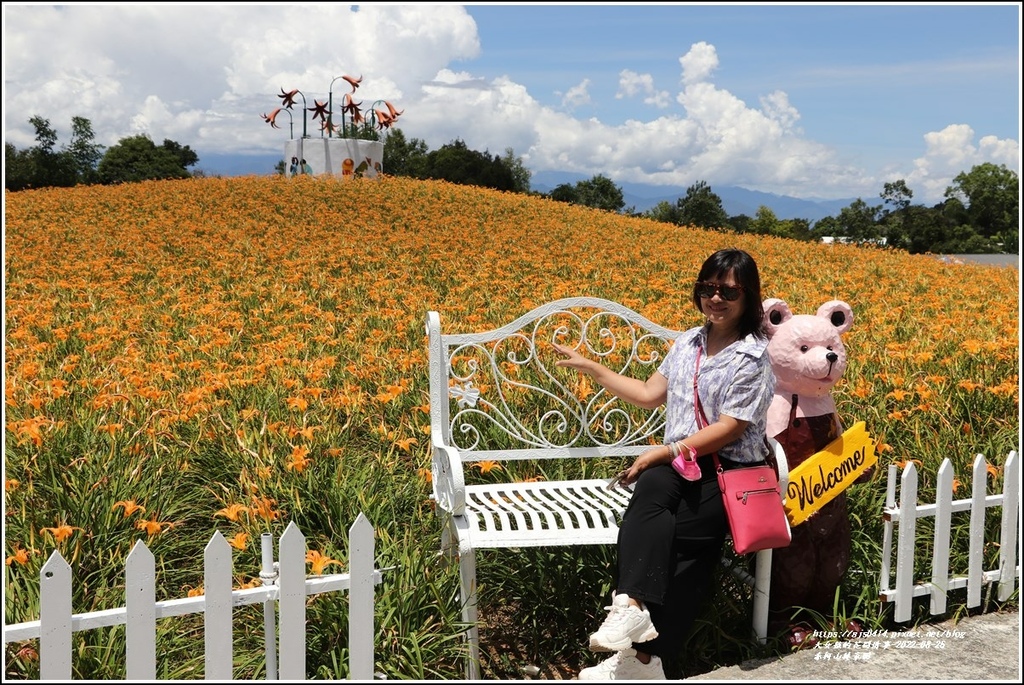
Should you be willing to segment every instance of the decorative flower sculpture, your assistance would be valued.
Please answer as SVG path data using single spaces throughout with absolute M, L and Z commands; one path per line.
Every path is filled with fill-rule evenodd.
M 276 119 L 277 115 L 282 111 L 282 108 L 277 108 L 268 115 L 264 113 L 261 116 L 266 122 L 270 124 L 272 128 L 280 128 L 277 124 Z
M 343 75 L 342 78 L 348 82 L 352 87 L 353 94 L 359 86 L 362 80 L 362 74 L 357 79 L 347 75 Z
M 298 89 L 294 89 L 286 93 L 282 87 L 279 97 L 282 99 L 282 106 L 290 109 L 295 105 L 294 96 L 301 93 Z
M 313 119 L 321 121 L 320 130 L 327 133 L 329 138 L 337 133 L 340 137 L 356 136 L 360 135 L 353 127 L 363 124 L 368 128 L 376 126 L 377 130 L 383 130 L 392 127 L 404 110 L 399 111 L 392 103 L 382 100 L 375 101 L 364 116 L 361 102 L 356 102 L 352 96 L 363 80 L 362 74 L 356 78 L 349 75 L 336 76 L 334 80 L 343 79 L 351 86 L 351 92 L 344 94 L 341 110 L 341 125 L 334 124 L 333 97 L 331 91 L 327 103 L 314 99 L 314 107 L 306 107 L 305 95 L 298 88 L 287 91 L 283 88 L 278 96 L 281 100 L 281 105 L 269 114 L 262 114 L 261 118 L 275 128 L 279 128 L 277 118 L 281 111 L 286 111 L 291 118 L 291 111 L 296 103 L 296 97 L 301 97 L 303 104 L 303 138 L 308 137 L 306 133 L 306 112 L 310 112 Z M 347 125 L 346 118 L 350 120 L 352 128 Z M 384 107 L 377 107 L 378 103 Z
M 314 100 L 314 108 L 306 108 L 310 111 L 313 112 L 312 117 L 314 120 L 318 118 L 326 123 L 328 115 L 328 104 L 325 102 L 321 102 L 317 100 Z

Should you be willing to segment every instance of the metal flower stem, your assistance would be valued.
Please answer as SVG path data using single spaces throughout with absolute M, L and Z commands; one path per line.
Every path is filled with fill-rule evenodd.
M 335 81 L 344 77 L 342 76 L 337 76 L 332 79 L 329 86 L 329 122 L 333 124 L 333 85 Z M 333 133 L 333 126 L 328 125 L 328 137 L 332 137 Z M 342 132 L 344 132 L 344 112 L 342 112 Z

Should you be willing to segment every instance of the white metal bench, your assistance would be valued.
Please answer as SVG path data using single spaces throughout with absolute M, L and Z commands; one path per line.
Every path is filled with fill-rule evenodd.
M 439 312 L 428 312 L 426 328 L 428 333 L 433 496 L 438 514 L 443 517 L 442 551 L 458 554 L 464 620 L 470 627 L 467 678 L 478 679 L 479 671 L 475 550 L 482 549 L 616 543 L 618 525 L 631 493 L 620 488 L 607 489 L 614 466 L 594 458 L 633 458 L 663 439 L 664 410 L 643 410 L 622 402 L 576 371 L 555 367 L 558 356 L 550 346 L 552 340 L 575 347 L 623 374 L 645 378 L 656 370 L 680 331 L 661 327 L 621 304 L 598 298 L 579 297 L 552 301 L 499 328 L 477 333 L 442 333 Z M 753 625 L 755 637 L 764 643 L 767 627 L 771 550 L 757 553 L 754 577 L 735 564 L 728 564 L 753 590 Z M 483 478 L 466 465 L 500 461 L 505 482 L 493 483 L 494 475 Z M 776 451 L 783 494 L 786 490 L 786 460 L 777 442 L 771 441 Z M 556 479 L 529 480 L 537 463 L 556 475 Z

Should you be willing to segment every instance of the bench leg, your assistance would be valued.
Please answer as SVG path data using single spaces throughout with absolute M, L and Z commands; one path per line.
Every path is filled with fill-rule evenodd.
M 480 676 L 479 671 L 479 639 L 476 578 L 476 559 L 475 550 L 470 547 L 454 543 L 458 539 L 457 524 L 451 520 L 442 530 L 442 553 L 450 558 L 453 554 L 457 556 L 459 563 L 461 613 L 463 622 L 470 627 L 467 630 L 468 654 L 466 666 L 466 679 L 471 680 L 478 680 Z
M 762 644 L 766 643 L 769 605 L 772 558 L 772 548 L 756 552 L 755 567 L 755 577 L 752 595 L 753 603 L 753 630 L 758 642 Z
M 459 560 L 462 609 L 462 619 L 469 626 L 467 633 L 469 651 L 466 670 L 466 676 L 468 680 L 476 680 L 480 679 L 479 668 L 479 636 L 477 606 L 476 567 L 476 558 L 475 551 L 470 549 L 460 551 Z

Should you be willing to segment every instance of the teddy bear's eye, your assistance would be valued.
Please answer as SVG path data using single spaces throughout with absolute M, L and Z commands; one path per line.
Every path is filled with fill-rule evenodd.
M 805 353 L 808 351 L 809 347 L 806 345 L 802 345 L 800 349 L 802 350 L 800 351 Z
M 833 349 L 833 347 L 831 346 L 827 346 L 826 349 L 830 351 L 834 350 Z

